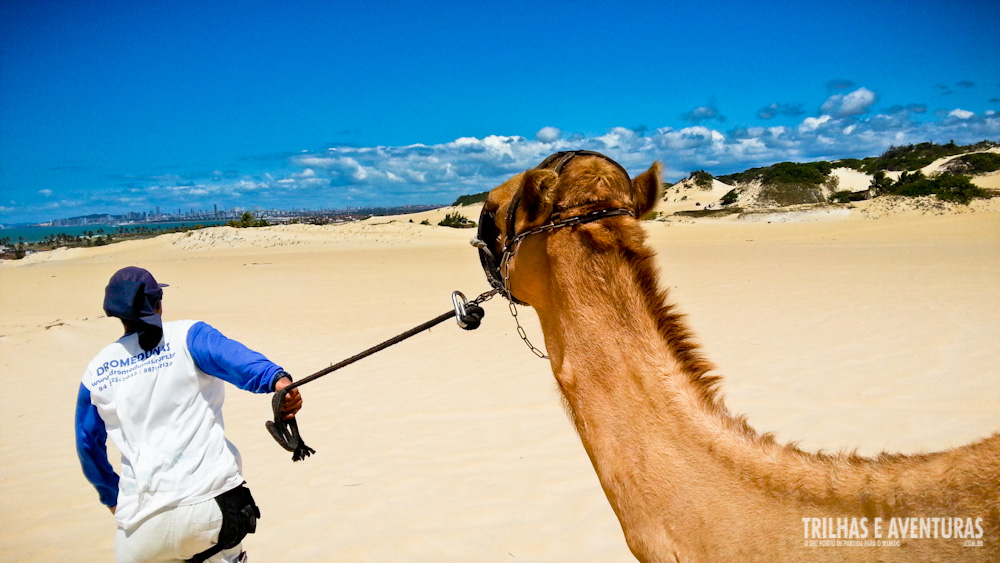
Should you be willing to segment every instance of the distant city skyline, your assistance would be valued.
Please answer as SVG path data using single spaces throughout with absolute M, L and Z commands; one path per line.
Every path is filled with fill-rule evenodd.
M 403 205 L 401 206 L 361 206 L 338 208 L 262 208 L 248 209 L 237 207 L 219 210 L 217 205 L 213 210 L 204 209 L 198 210 L 191 208 L 186 211 L 179 208 L 175 210 L 164 210 L 159 207 L 150 211 L 131 211 L 120 213 L 93 213 L 77 216 L 52 219 L 47 221 L 18 224 L 20 226 L 76 226 L 92 224 L 98 225 L 119 224 L 130 222 L 139 223 L 148 223 L 168 221 L 224 220 L 239 218 L 243 213 L 250 212 L 256 217 L 318 217 L 334 214 L 385 214 L 386 210 L 395 213 L 417 212 L 435 208 L 438 205 Z
M 337 209 L 265 209 L 245 210 L 238 208 L 222 210 L 185 211 L 178 209 L 176 213 L 165 210 L 158 210 L 150 212 L 129 212 L 120 214 L 98 213 L 34 223 L 0 225 L 0 250 L 22 243 L 43 243 L 51 238 L 66 237 L 86 237 L 123 232 L 142 233 L 167 229 L 183 229 L 222 224 L 234 220 L 239 221 L 246 212 L 250 212 L 255 219 L 264 219 L 270 224 L 282 224 L 294 221 L 313 223 L 338 222 L 363 219 L 372 216 L 397 215 L 421 212 L 436 208 L 430 205 L 415 205 L 394 207 L 356 207 Z
M 793 7 L 751 1 L 639 1 L 613 5 L 596 2 L 399 2 L 387 3 L 223 1 L 206 4 L 6 0 L 0 20 L 0 224 L 40 222 L 80 215 L 155 209 L 341 207 L 449 203 L 460 195 L 484 191 L 558 150 L 584 148 L 606 152 L 635 174 L 659 159 L 666 165 L 666 180 L 676 180 L 699 168 L 721 175 L 775 162 L 875 156 L 894 144 L 1000 141 L 1000 38 L 1000 4 L 993 1 L 855 1 Z

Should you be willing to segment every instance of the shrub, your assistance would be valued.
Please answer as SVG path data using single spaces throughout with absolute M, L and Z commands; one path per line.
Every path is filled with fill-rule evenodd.
M 238 228 L 264 227 L 269 225 L 265 219 L 256 219 L 251 212 L 247 211 L 242 214 L 240 220 L 232 220 L 227 223 L 228 226 Z
M 985 197 L 986 193 L 983 190 L 971 183 L 969 177 L 946 173 L 935 178 L 935 193 L 939 200 L 952 202 L 967 205 L 975 198 Z
M 948 163 L 947 169 L 954 174 L 983 174 L 1000 170 L 1000 154 L 994 153 L 973 153 L 957 157 Z
M 764 202 L 768 202 L 773 205 L 784 207 L 785 206 L 821 203 L 827 201 L 819 185 L 803 184 L 782 183 L 765 185 L 760 192 L 759 199 Z
M 728 192 L 721 198 L 720 203 L 725 206 L 730 205 L 734 203 L 738 200 L 738 193 L 736 189 L 733 189 Z
M 762 184 L 794 184 L 818 186 L 825 182 L 833 168 L 832 163 L 825 161 L 804 163 L 783 162 L 767 167 L 750 169 L 744 172 L 718 177 L 719 180 L 729 184 L 742 183 L 748 183 L 758 179 Z
M 713 185 L 713 176 L 709 173 L 703 170 L 699 170 L 697 171 L 691 172 L 689 178 L 695 180 L 695 185 L 702 189 L 711 189 Z
M 826 180 L 823 182 L 823 186 L 828 190 L 832 192 L 838 191 L 840 180 L 838 176 L 832 174 L 827 176 Z
M 437 225 L 442 226 L 456 228 L 473 228 L 476 226 L 475 222 L 469 221 L 466 217 L 456 212 L 454 213 L 450 213 L 442 220 Z
M 722 217 L 736 214 L 743 213 L 743 208 L 734 206 L 721 209 L 707 209 L 679 211 L 672 215 L 682 217 L 703 218 Z
M 868 160 L 874 160 L 872 159 L 864 159 L 864 160 L 852 158 L 845 159 L 839 160 L 834 163 L 838 167 L 847 168 L 859 171 L 864 171 L 866 165 Z
M 833 193 L 830 197 L 831 201 L 838 203 L 848 203 L 852 201 L 851 194 L 852 196 L 852 192 L 848 190 L 844 190 Z
M 886 191 L 890 190 L 893 183 L 891 179 L 887 177 L 884 171 L 878 170 L 873 177 L 869 189 L 873 197 Z
M 818 185 L 823 183 L 832 170 L 832 166 L 829 162 L 821 161 L 822 162 L 802 163 L 782 162 L 768 168 L 761 176 L 761 182 L 772 184 L 809 184 Z
M 886 193 L 914 197 L 934 195 L 941 200 L 967 205 L 974 199 L 987 196 L 986 192 L 972 184 L 968 176 L 955 175 L 947 172 L 932 178 L 925 177 L 920 171 L 910 173 L 904 172 L 896 182 L 886 189 Z

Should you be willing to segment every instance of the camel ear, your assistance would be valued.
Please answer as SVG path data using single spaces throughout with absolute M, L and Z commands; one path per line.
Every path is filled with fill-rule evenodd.
M 635 217 L 641 218 L 654 209 L 659 199 L 662 186 L 661 177 L 661 164 L 658 162 L 654 162 L 649 169 L 632 180 L 633 191 L 634 195 L 634 205 Z
M 558 175 L 551 170 L 543 169 L 534 169 L 526 172 L 524 176 L 521 193 L 521 204 L 525 209 L 527 220 L 531 223 L 535 222 L 538 218 L 543 216 L 547 218 L 552 212 L 553 207 L 552 200 L 554 196 L 554 189 L 558 182 Z

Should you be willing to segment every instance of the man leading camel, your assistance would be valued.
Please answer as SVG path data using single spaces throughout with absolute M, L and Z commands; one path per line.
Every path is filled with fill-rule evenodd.
M 114 274 L 105 290 L 104 309 L 108 315 L 121 319 L 126 334 L 100 352 L 90 363 L 82 379 L 76 410 L 76 441 L 83 472 L 118 521 L 115 545 L 117 562 L 182 561 L 224 561 L 230 563 L 247 560 L 239 541 L 254 529 L 259 512 L 243 480 L 239 452 L 225 437 L 222 413 L 225 381 L 256 394 L 281 390 L 292 382 L 290 376 L 267 358 L 228 338 L 202 321 L 161 321 L 163 288 L 146 269 L 127 266 Z M 122 454 L 122 476 L 117 475 L 108 461 L 105 445 L 108 436 Z M 283 411 L 289 419 L 301 408 L 301 397 L 295 388 L 284 398 Z

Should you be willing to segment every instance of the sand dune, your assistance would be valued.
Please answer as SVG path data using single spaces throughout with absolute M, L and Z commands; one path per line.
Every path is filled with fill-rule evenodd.
M 751 424 L 805 448 L 924 451 L 960 445 L 1000 429 L 1000 346 L 1000 215 L 992 204 L 964 214 L 886 213 L 872 221 L 857 209 L 839 220 L 820 222 L 651 222 L 646 224 L 667 285 L 725 379 L 722 388 L 731 411 L 746 413 Z M 619 527 L 559 400 L 548 364 L 534 357 L 519 339 L 505 303 L 495 298 L 479 331 L 465 332 L 450 322 L 303 388 L 302 434 L 318 455 L 294 465 L 263 429 L 270 412 L 269 399 L 231 389 L 226 402 L 227 433 L 242 451 L 248 480 L 264 512 L 259 531 L 245 542 L 254 561 L 631 561 Z M 80 374 L 93 353 L 119 335 L 120 325 L 101 313 L 102 290 L 112 272 L 125 265 L 143 265 L 166 283 L 165 318 L 200 318 L 270 357 L 298 376 L 304 376 L 448 310 L 453 289 L 471 297 L 488 289 L 469 241 L 472 231 L 420 225 L 445 211 L 322 227 L 301 225 L 240 230 L 223 227 L 89 249 L 60 250 L 0 264 L 0 482 L 0 552 L 4 561 L 110 561 L 114 523 L 81 474 L 73 446 L 73 407 Z M 527 331 L 539 345 L 542 337 L 531 309 L 521 309 Z M 477 220 L 478 208 L 462 213 Z
M 713 178 L 710 188 L 698 186 L 694 179 L 687 178 L 665 189 L 662 200 L 657 207 L 662 220 L 693 222 L 693 218 L 673 216 L 677 212 L 685 212 L 722 209 L 721 200 L 730 190 L 736 189 L 739 196 L 736 205 L 744 211 L 727 219 L 757 222 L 800 222 L 838 220 L 856 216 L 867 218 L 881 218 L 886 216 L 958 213 L 985 211 L 993 212 L 1000 211 L 1000 199 L 978 200 L 967 206 L 943 202 L 933 197 L 916 198 L 883 196 L 875 200 L 856 202 L 848 206 L 803 205 L 780 208 L 760 196 L 764 188 L 759 181 L 733 186 Z M 830 172 L 836 183 L 827 190 L 827 197 L 834 191 L 860 192 L 868 189 L 872 182 L 872 175 L 846 167 L 838 167 Z M 978 187 L 989 190 L 1000 190 L 1000 172 L 971 176 L 971 182 Z M 949 162 L 964 155 L 942 157 L 919 170 L 923 175 L 932 176 L 945 172 Z M 894 180 L 899 178 L 902 172 L 890 171 L 886 175 Z M 979 152 L 1000 153 L 1000 147 Z M 718 221 L 720 217 L 713 217 L 711 221 Z

